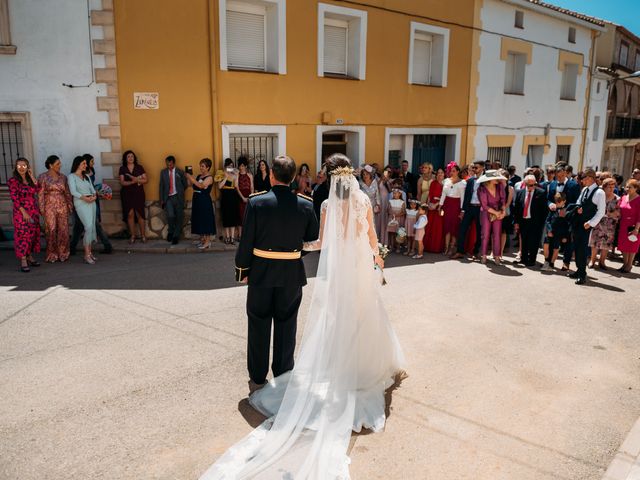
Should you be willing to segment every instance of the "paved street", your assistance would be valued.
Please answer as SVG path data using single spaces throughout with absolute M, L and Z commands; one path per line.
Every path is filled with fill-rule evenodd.
M 25 480 L 62 479 L 196 479 L 221 453 L 263 419 L 246 404 L 245 337 L 245 288 L 236 286 L 232 278 L 233 252 L 179 255 L 124 254 L 100 256 L 97 266 L 82 265 L 80 256 L 63 265 L 44 265 L 27 275 L 18 272 L 12 252 L 1 251 L 0 264 L 0 478 Z M 600 479 L 640 414 L 640 296 L 639 269 L 622 278 L 616 273 L 593 272 L 589 286 L 578 287 L 561 275 L 546 275 L 515 266 L 495 267 L 443 260 L 443 256 L 429 255 L 420 263 L 395 256 L 389 260 L 383 296 L 407 357 L 409 377 L 389 394 L 389 415 L 385 433 L 353 435 L 350 451 L 354 479 L 489 479 L 493 480 Z M 300 319 L 303 324 L 314 280 L 307 286 Z M 307 256 L 310 273 L 317 257 Z

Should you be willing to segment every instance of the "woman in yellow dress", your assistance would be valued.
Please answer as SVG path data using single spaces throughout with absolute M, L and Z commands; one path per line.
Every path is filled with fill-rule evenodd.
M 417 195 L 421 204 L 428 203 L 429 194 L 429 190 L 433 179 L 433 166 L 429 163 L 423 163 L 420 168 L 421 172 L 421 176 L 418 180 L 417 189 Z

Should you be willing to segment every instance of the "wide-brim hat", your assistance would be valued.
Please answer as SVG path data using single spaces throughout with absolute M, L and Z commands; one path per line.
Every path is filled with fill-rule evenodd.
M 487 170 L 476 182 L 478 183 L 482 183 L 487 182 L 493 180 L 502 180 L 507 181 L 508 179 L 501 175 L 498 170 Z

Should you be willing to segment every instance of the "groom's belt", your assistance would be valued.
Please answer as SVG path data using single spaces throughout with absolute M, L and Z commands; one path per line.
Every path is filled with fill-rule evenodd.
M 261 258 L 281 260 L 293 260 L 301 258 L 301 251 L 277 251 L 265 250 L 254 248 L 253 251 L 253 255 Z

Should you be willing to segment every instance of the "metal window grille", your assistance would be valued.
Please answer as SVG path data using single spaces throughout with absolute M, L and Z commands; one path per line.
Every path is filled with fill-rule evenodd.
M 487 160 L 492 163 L 499 163 L 501 166 L 506 168 L 510 163 L 511 151 L 511 147 L 488 147 Z
M 16 159 L 24 155 L 24 143 L 22 131 L 22 126 L 20 122 L 2 121 L 0 124 L 0 184 L 6 184 L 9 178 L 11 178 Z
M 248 159 L 248 170 L 254 174 L 257 170 L 258 164 L 261 160 L 265 160 L 270 167 L 273 159 L 277 154 L 277 149 L 278 139 L 277 135 L 231 135 L 229 139 L 230 147 L 230 156 L 236 165 L 238 158 L 243 156 Z
M 570 155 L 571 145 L 558 145 L 557 147 L 556 158 L 556 162 L 564 162 L 569 163 Z

